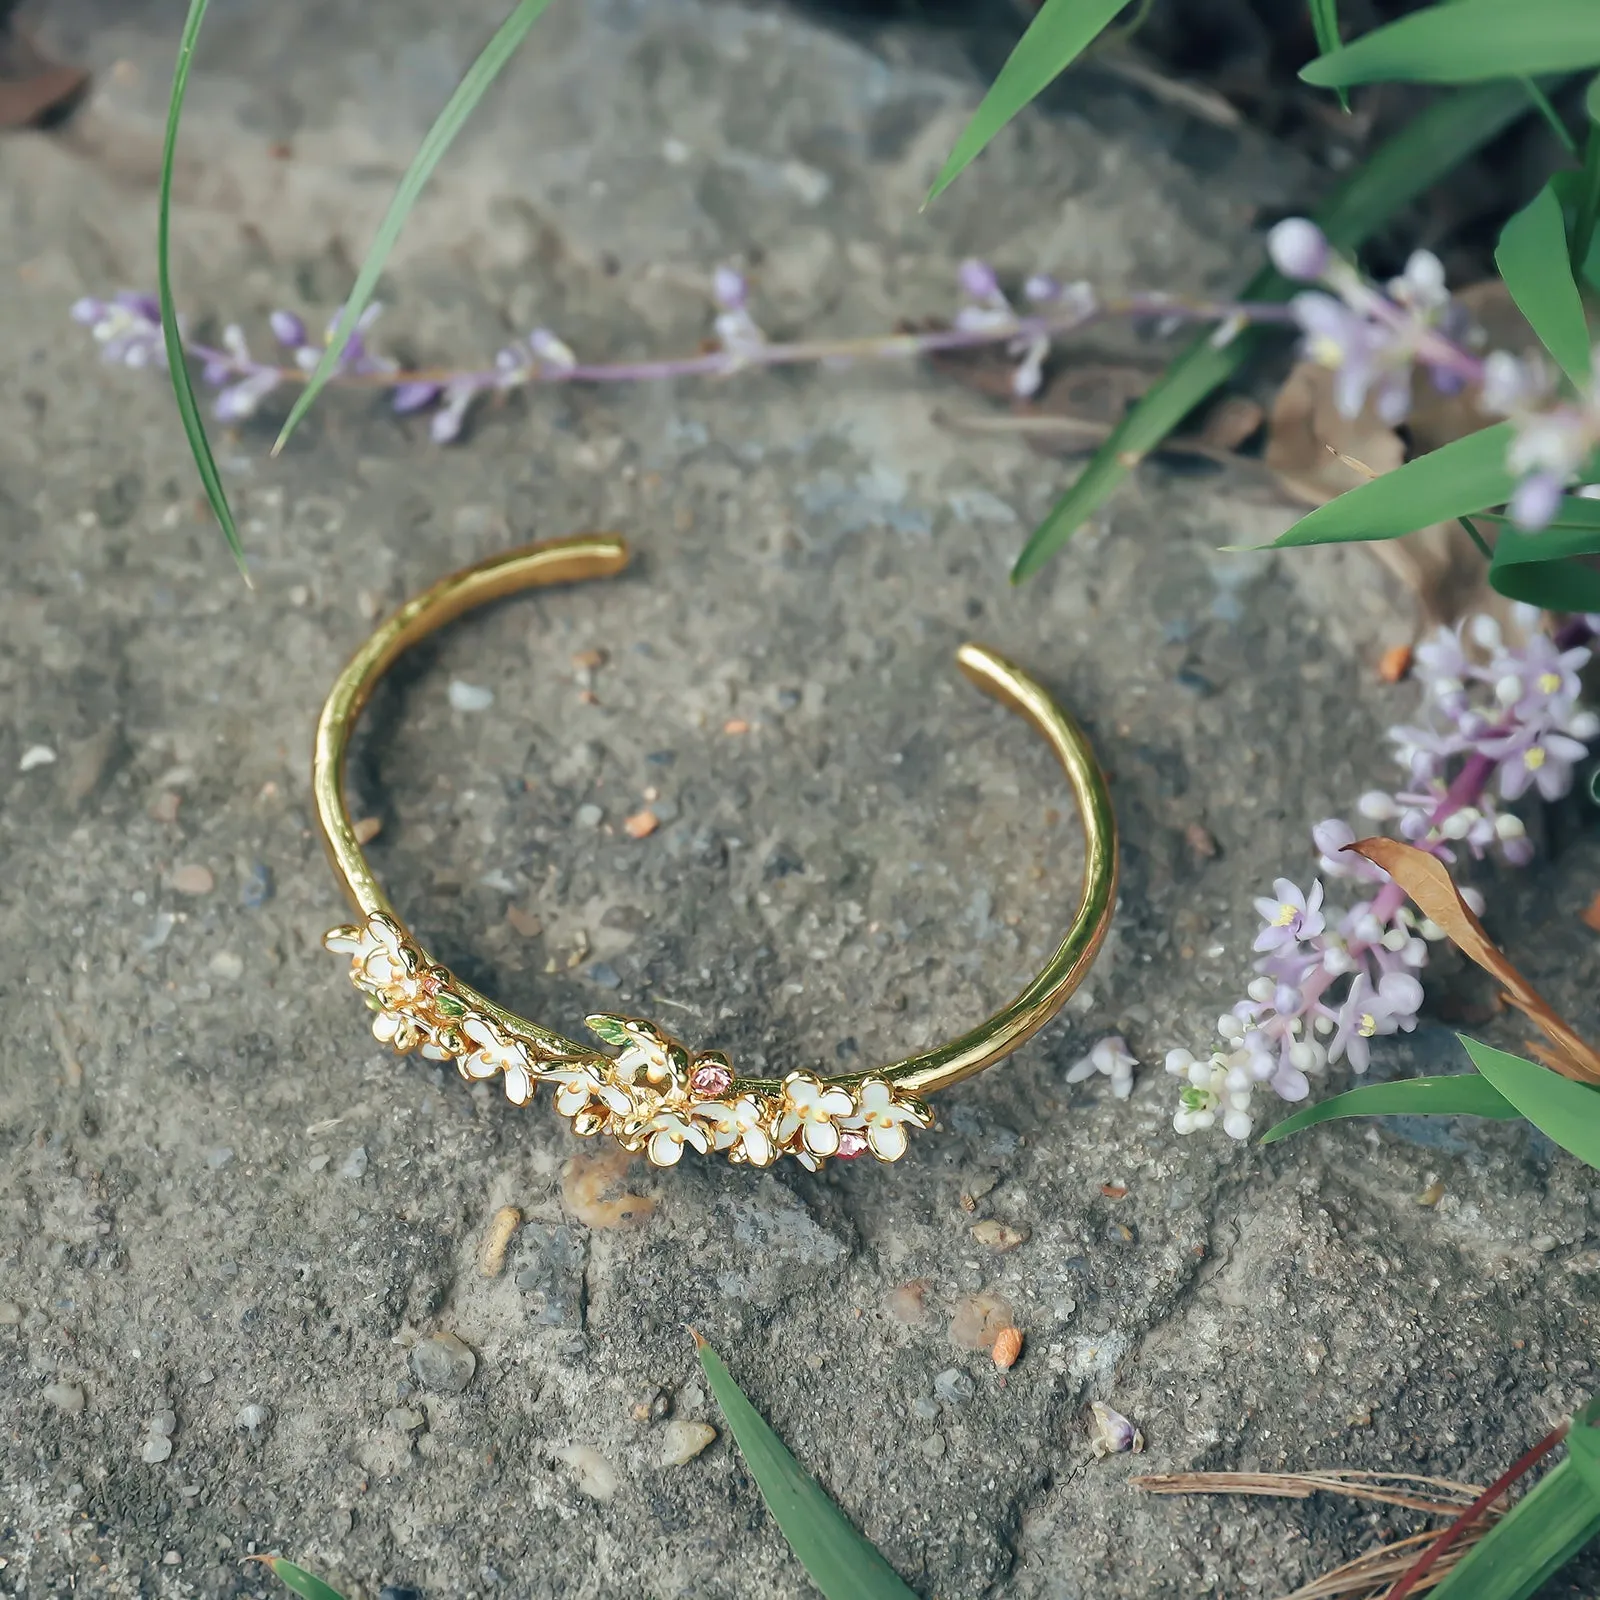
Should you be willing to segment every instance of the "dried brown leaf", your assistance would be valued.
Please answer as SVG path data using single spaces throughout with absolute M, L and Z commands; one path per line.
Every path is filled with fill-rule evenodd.
M 1477 404 L 1477 388 L 1464 389 L 1452 394 L 1442 394 L 1423 377 L 1414 385 L 1414 403 L 1406 421 L 1414 455 L 1429 452 L 1501 419 L 1482 411 Z M 1514 303 L 1502 280 L 1497 277 L 1465 287 L 1454 298 L 1486 336 L 1485 349 L 1506 349 L 1517 356 L 1541 350 L 1538 339 Z
M 1501 983 L 1510 1002 L 1542 1029 L 1555 1046 L 1551 1054 L 1540 1053 L 1545 1063 L 1568 1078 L 1600 1084 L 1600 1056 L 1552 1009 L 1489 937 L 1478 918 L 1462 898 L 1447 869 L 1436 857 L 1414 846 L 1375 836 L 1347 847 L 1385 870 L 1430 920 L 1437 924 L 1467 957 Z
M 1393 470 L 1404 461 L 1404 445 L 1398 433 L 1378 420 L 1370 405 L 1355 419 L 1344 418 L 1334 402 L 1333 372 L 1315 362 L 1299 362 L 1291 369 L 1272 404 L 1264 461 L 1293 498 L 1317 507 L 1379 474 Z

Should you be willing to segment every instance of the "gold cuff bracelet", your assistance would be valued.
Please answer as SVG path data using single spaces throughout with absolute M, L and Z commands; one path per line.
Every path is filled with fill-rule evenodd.
M 598 1014 L 585 1021 L 614 1057 L 564 1037 L 497 1006 L 433 961 L 411 936 L 368 866 L 345 802 L 342 779 L 351 729 L 381 676 L 405 649 L 476 606 L 523 589 L 617 574 L 629 561 L 625 543 L 607 535 L 581 535 L 513 549 L 446 578 L 404 605 L 379 627 L 340 674 L 324 706 L 316 732 L 312 781 L 320 826 L 332 864 L 360 919 L 325 935 L 326 948 L 350 958 L 350 978 L 375 1014 L 371 1030 L 381 1042 L 455 1065 L 470 1081 L 501 1076 L 509 1100 L 525 1105 L 541 1081 L 553 1085 L 556 1108 L 582 1137 L 606 1133 L 660 1167 L 677 1163 L 685 1145 L 760 1167 L 788 1153 L 814 1171 L 827 1158 L 871 1154 L 890 1162 L 905 1152 L 908 1126 L 928 1127 L 932 1120 L 921 1096 L 965 1079 L 1012 1052 L 1053 1017 L 1085 976 L 1108 930 L 1117 874 L 1114 818 L 1105 782 L 1084 734 L 1036 681 L 997 654 L 973 643 L 960 647 L 957 663 L 973 684 L 1026 718 L 1050 742 L 1075 795 L 1086 844 L 1085 883 L 1071 928 L 1045 967 L 1017 997 L 972 1031 L 924 1053 L 870 1071 L 834 1076 L 796 1070 L 781 1080 L 739 1076 L 723 1053 L 693 1051 L 647 1020 Z

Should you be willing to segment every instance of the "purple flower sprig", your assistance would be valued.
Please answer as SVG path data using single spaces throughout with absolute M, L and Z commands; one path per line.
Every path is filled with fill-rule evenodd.
M 640 382 L 699 377 L 724 378 L 747 370 L 809 364 L 837 366 L 864 361 L 908 360 L 940 353 L 1002 346 L 1015 358 L 1012 389 L 1021 398 L 1037 393 L 1053 342 L 1103 316 L 1149 317 L 1165 323 L 1212 322 L 1229 331 L 1252 321 L 1286 323 L 1290 317 L 1283 305 L 1193 301 L 1159 293 L 1104 299 L 1084 283 L 1065 285 L 1039 274 L 1024 283 L 1025 311 L 1012 304 L 988 264 L 968 260 L 958 273 L 963 299 L 949 326 L 854 339 L 782 341 L 768 339 L 753 315 L 749 283 L 734 268 L 718 267 L 711 283 L 712 344 L 693 355 L 655 360 L 583 363 L 560 337 L 543 327 L 501 349 L 491 368 L 407 370 L 368 349 L 367 336 L 381 307 L 367 306 L 344 348 L 331 382 L 343 386 L 387 389 L 397 414 L 430 413 L 430 436 L 440 445 L 458 439 L 472 406 L 481 399 L 538 384 Z M 254 356 L 240 327 L 228 325 L 218 347 L 183 339 L 205 382 L 218 391 L 213 408 L 219 420 L 233 423 L 248 417 L 281 385 L 304 384 L 322 356 L 338 321 L 335 315 L 320 343 L 310 337 L 300 317 L 275 309 L 268 320 L 280 350 L 268 361 Z M 72 307 L 73 319 L 89 327 L 110 362 L 135 367 L 164 365 L 159 308 L 152 296 L 122 292 L 109 299 L 85 298 Z
M 1499 349 L 1481 356 L 1471 345 L 1473 330 L 1464 308 L 1450 296 L 1439 258 L 1422 249 L 1411 254 L 1403 273 L 1381 287 L 1365 279 L 1354 265 L 1337 255 L 1316 224 L 1299 217 L 1279 222 L 1268 235 L 1269 256 L 1290 280 L 1320 286 L 1295 295 L 1289 305 L 1303 333 L 1303 355 L 1334 372 L 1334 401 L 1343 416 L 1355 418 L 1370 401 L 1378 420 L 1393 428 L 1404 421 L 1412 408 L 1414 375 L 1420 369 L 1442 395 L 1476 387 L 1484 411 L 1509 418 L 1514 429 L 1506 463 L 1517 483 L 1507 510 L 1511 520 L 1525 531 L 1539 531 L 1554 519 L 1563 493 L 1575 486 L 1600 447 L 1600 376 L 1574 395 L 1560 397 L 1554 372 L 1537 353 L 1520 357 Z
M 1368 1070 L 1372 1039 L 1414 1028 L 1424 994 L 1418 977 L 1443 930 L 1412 912 L 1403 893 L 1384 871 L 1347 848 L 1357 836 L 1347 821 L 1329 817 L 1311 830 L 1322 876 L 1305 891 L 1283 876 L 1254 905 L 1263 922 L 1253 945 L 1260 958 L 1245 994 L 1216 1023 L 1221 1044 L 1203 1058 L 1183 1048 L 1167 1053 L 1166 1071 L 1182 1080 L 1173 1126 L 1181 1135 L 1220 1126 L 1232 1139 L 1247 1140 L 1255 1125 L 1253 1097 L 1264 1086 L 1289 1102 L 1307 1097 L 1313 1080 L 1342 1058 L 1358 1074 Z M 1509 645 L 1495 620 L 1482 615 L 1436 633 L 1415 651 L 1415 673 L 1424 691 L 1418 724 L 1392 727 L 1389 735 L 1405 777 L 1397 792 L 1371 790 L 1357 803 L 1363 817 L 1393 823 L 1403 838 L 1450 863 L 1463 846 L 1477 859 L 1494 850 L 1510 866 L 1526 865 L 1535 853 L 1522 819 L 1506 805 L 1532 794 L 1553 801 L 1571 791 L 1577 765 L 1600 736 L 1600 716 L 1579 705 L 1581 672 L 1591 657 L 1588 641 L 1600 635 L 1600 616 L 1572 618 L 1555 638 L 1532 630 L 1525 644 Z M 1324 906 L 1324 880 L 1346 882 L 1361 898 L 1342 912 Z M 1477 913 L 1484 909 L 1481 895 L 1469 887 L 1461 892 Z M 1539 613 L 1524 607 L 1530 631 Z

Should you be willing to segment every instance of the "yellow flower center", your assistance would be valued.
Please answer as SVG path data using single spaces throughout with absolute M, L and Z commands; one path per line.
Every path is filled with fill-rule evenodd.
M 1542 693 L 1549 694 L 1555 693 L 1561 687 L 1561 679 L 1557 674 L 1548 672 L 1538 677 L 1537 686 Z
M 1277 914 L 1274 920 L 1274 925 L 1280 927 L 1287 927 L 1292 925 L 1299 913 L 1299 909 L 1294 905 L 1287 903 L 1280 903 Z
M 1547 757 L 1545 750 L 1536 745 L 1529 748 L 1525 753 L 1523 758 L 1526 767 L 1531 770 L 1537 770 L 1545 764 Z
M 1357 1031 L 1362 1037 L 1371 1038 L 1377 1033 L 1377 1022 L 1375 1017 L 1371 1012 L 1362 1013 Z
M 1344 352 L 1339 342 L 1329 335 L 1321 335 L 1309 341 L 1307 353 L 1314 362 L 1331 369 L 1337 369 L 1343 364 Z

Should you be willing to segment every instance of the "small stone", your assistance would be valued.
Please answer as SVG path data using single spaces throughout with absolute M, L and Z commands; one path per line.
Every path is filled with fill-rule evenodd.
M 1111 1454 L 1142 1451 L 1144 1444 L 1142 1434 L 1127 1418 L 1106 1403 L 1095 1401 L 1090 1404 L 1090 1421 L 1089 1428 L 1094 1456 L 1099 1459 Z
M 148 809 L 148 815 L 157 822 L 169 824 L 177 821 L 182 802 L 182 795 L 175 791 L 166 790 L 159 793 Z
M 369 1159 L 365 1146 L 357 1146 L 348 1153 L 339 1169 L 340 1176 L 357 1181 L 364 1176 L 368 1169 Z
M 181 1564 L 181 1554 L 176 1550 L 167 1550 L 162 1557 L 162 1564 L 168 1566 L 177 1566 Z
M 1219 849 L 1216 839 L 1204 825 L 1196 821 L 1187 824 L 1184 831 L 1186 842 L 1195 856 L 1207 860 L 1215 858 Z
M 729 1068 L 717 1062 L 706 1062 L 697 1066 L 691 1075 L 690 1085 L 696 1094 L 714 1099 L 726 1092 L 733 1084 L 733 1075 Z
M 241 978 L 245 970 L 242 958 L 233 951 L 224 950 L 216 953 L 212 958 L 209 964 L 211 972 L 223 981 L 234 982 Z
M 511 904 L 506 911 L 506 922 L 522 937 L 531 939 L 538 936 L 542 931 L 542 923 L 539 918 Z
M 252 1437 L 267 1423 L 269 1415 L 268 1408 L 257 1403 L 247 1403 L 239 1408 L 232 1419 L 235 1430 L 249 1433 Z
M 495 697 L 491 689 L 471 684 L 459 679 L 453 679 L 450 683 L 448 692 L 450 705 L 454 710 L 465 713 L 477 713 L 486 711 L 493 706 Z
M 383 824 L 381 818 L 374 816 L 368 816 L 355 821 L 352 826 L 352 831 L 358 843 L 362 845 L 369 843 L 381 833 Z
M 904 1324 L 915 1325 L 922 1323 L 927 1317 L 925 1299 L 929 1285 L 927 1279 L 916 1279 L 898 1286 L 889 1292 L 885 1298 L 885 1304 L 891 1315 Z
M 986 1292 L 964 1298 L 957 1303 L 949 1325 L 949 1341 L 958 1348 L 977 1351 L 991 1351 L 996 1338 L 1005 1327 L 1015 1325 L 1013 1307 L 1001 1297 Z
M 946 1441 L 943 1434 L 936 1432 L 929 1435 L 921 1441 L 919 1448 L 922 1454 L 931 1461 L 941 1459 L 946 1451 Z
M 992 1350 L 992 1359 L 997 1369 L 1004 1371 L 1012 1367 L 1020 1356 L 1024 1341 L 1022 1332 L 1014 1327 L 1003 1329 L 997 1337 Z
M 976 1390 L 974 1380 L 966 1373 L 956 1368 L 949 1368 L 939 1373 L 934 1380 L 935 1395 L 947 1405 L 954 1406 L 971 1399 Z
M 144 1463 L 153 1465 L 162 1463 L 169 1459 L 173 1451 L 172 1439 L 152 1433 L 145 1441 L 141 1449 L 141 1458 Z
M 261 862 L 254 862 L 250 868 L 241 891 L 241 904 L 248 909 L 258 909 L 272 898 L 275 891 L 275 881 L 270 868 Z
M 618 1479 L 614 1469 L 598 1450 L 586 1445 L 571 1445 L 556 1451 L 556 1458 L 573 1471 L 579 1492 L 599 1502 L 609 1501 L 614 1495 L 618 1486 Z
M 1003 1254 L 1018 1247 L 1031 1237 L 1031 1230 L 1024 1226 L 1013 1226 L 995 1219 L 987 1219 L 976 1224 L 971 1231 L 977 1242 Z
M 1417 1197 L 1417 1204 L 1422 1207 L 1429 1208 L 1436 1207 L 1446 1192 L 1446 1186 L 1442 1180 L 1434 1179 L 1427 1184 Z
M 403 1433 L 416 1432 L 424 1426 L 426 1419 L 424 1413 L 417 1409 L 406 1407 L 396 1407 L 387 1411 L 384 1416 L 384 1424 L 395 1431 Z
M 588 977 L 601 988 L 614 989 L 620 987 L 622 981 L 620 973 L 609 963 L 601 961 L 591 964 L 587 970 Z
M 471 1381 L 476 1369 L 476 1357 L 473 1351 L 453 1333 L 440 1331 L 417 1343 L 410 1352 L 410 1368 L 421 1386 L 440 1392 L 453 1394 L 463 1392 Z
M 9 1301 L 0 1301 L 0 1326 L 16 1326 L 22 1321 L 22 1309 L 17 1303 Z
M 718 1437 L 715 1428 L 703 1421 L 673 1420 L 666 1423 L 662 1430 L 661 1466 L 667 1468 L 685 1465 L 704 1451 Z
M 637 1423 L 652 1423 L 664 1419 L 671 1407 L 671 1399 L 664 1389 L 657 1387 L 645 1398 L 635 1403 L 630 1409 L 630 1417 Z
M 578 807 L 574 815 L 574 824 L 580 828 L 591 829 L 598 828 L 603 819 L 604 813 L 601 807 L 592 803 L 586 803 Z
M 747 720 L 740 718 L 733 718 L 726 721 L 723 728 L 724 734 L 731 736 L 738 736 L 746 734 L 750 731 L 750 724 Z
M 1543 1254 L 1552 1252 L 1558 1248 L 1559 1241 L 1552 1235 L 1546 1233 L 1533 1236 L 1530 1242 L 1533 1251 Z
M 171 876 L 171 887 L 180 894 L 195 896 L 209 894 L 215 887 L 214 875 L 209 868 L 198 864 L 191 864 L 177 868 Z
M 219 1170 L 227 1165 L 233 1160 L 235 1153 L 232 1147 L 220 1146 L 208 1150 L 206 1157 L 207 1166 L 213 1170 Z
M 155 1413 L 149 1425 L 151 1434 L 166 1437 L 172 1436 L 176 1432 L 177 1420 L 176 1413 L 170 1408 L 162 1408 Z
M 605 664 L 607 657 L 603 650 L 592 648 L 573 653 L 572 662 L 575 669 L 581 672 L 593 672 Z
M 915 1415 L 921 1420 L 927 1422 L 936 1421 L 941 1413 L 941 1408 L 937 1400 L 928 1396 L 921 1396 L 914 1400 L 912 1409 Z
M 623 823 L 625 832 L 634 839 L 641 840 L 653 834 L 659 826 L 659 818 L 654 811 L 646 808 L 628 816 Z
M 480 1274 L 486 1278 L 497 1278 L 504 1269 L 507 1250 L 522 1221 L 522 1213 L 517 1207 L 503 1206 L 492 1217 L 480 1247 L 478 1265 Z
M 85 1393 L 81 1386 L 71 1383 L 52 1383 L 44 1388 L 43 1397 L 46 1402 L 67 1415 L 76 1415 L 82 1412 L 85 1406 Z
M 56 751 L 47 745 L 36 744 L 25 750 L 19 762 L 19 771 L 25 773 L 42 766 L 54 763 L 57 759 Z

